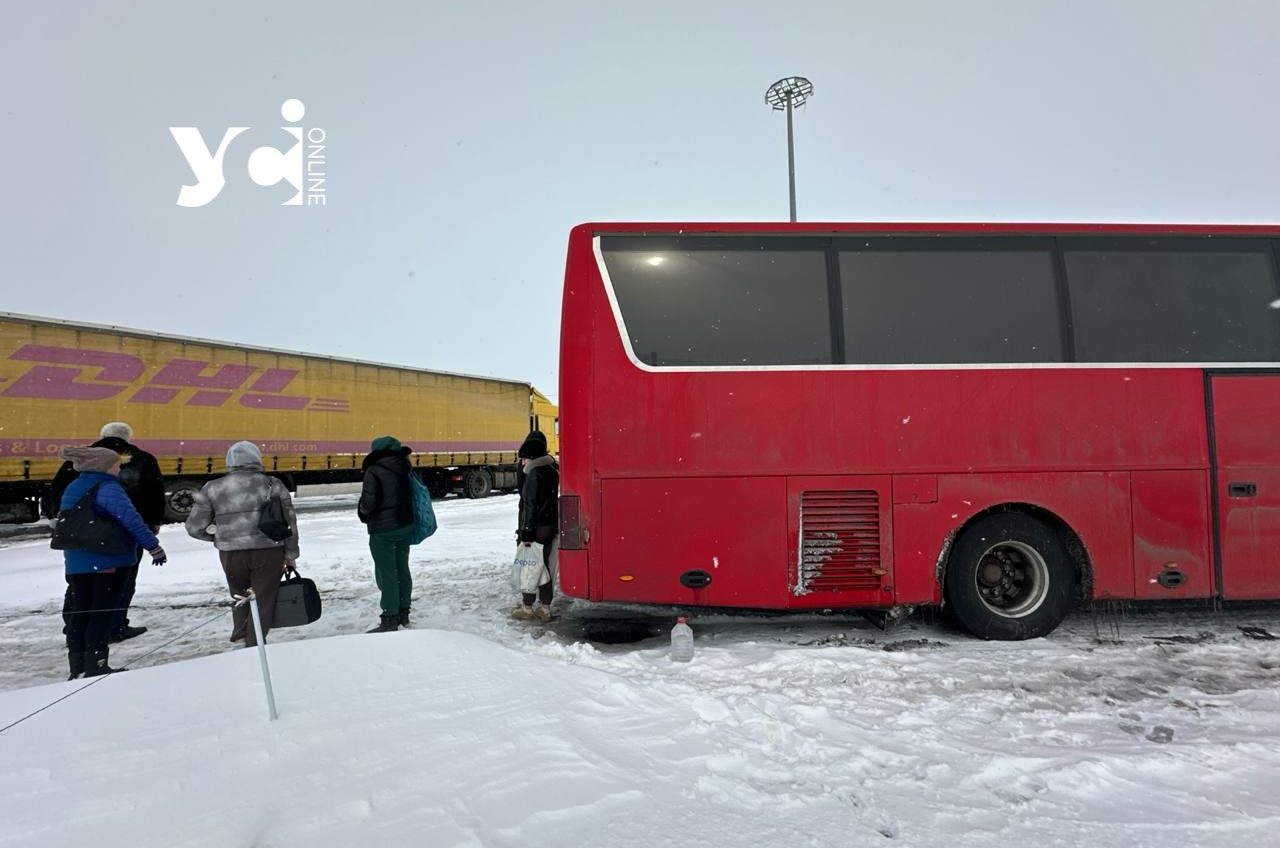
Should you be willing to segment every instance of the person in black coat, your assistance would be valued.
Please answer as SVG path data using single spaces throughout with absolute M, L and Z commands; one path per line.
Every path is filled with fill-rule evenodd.
M 520 544 L 527 545 L 537 542 L 542 545 L 543 563 L 551 579 L 539 586 L 536 594 L 528 593 L 522 594 L 522 601 L 512 610 L 511 617 L 522 620 L 537 619 L 544 621 L 550 620 L 554 581 L 552 559 L 554 542 L 558 532 L 558 498 L 559 474 L 553 458 L 548 455 L 545 436 L 536 431 L 529 435 L 519 449 L 518 455 L 524 477 L 520 489 L 517 538 Z M 542 604 L 534 609 L 535 599 Z
M 119 472 L 118 480 L 133 505 L 154 535 L 165 522 L 165 486 L 158 462 L 154 456 L 131 443 L 133 432 L 128 423 L 112 422 L 101 427 L 101 438 L 90 446 L 109 448 L 127 459 Z M 128 612 L 135 590 L 143 549 L 138 547 L 134 566 L 116 568 L 118 592 L 111 606 L 115 610 L 110 632 L 110 642 L 117 643 L 140 635 L 148 631 L 146 626 L 130 626 Z M 65 462 L 59 469 L 51 484 L 50 503 L 56 508 L 67 488 L 79 475 L 71 462 Z M 70 584 L 64 597 L 64 622 L 68 624 L 74 601 Z
M 381 614 L 379 626 L 368 632 L 389 632 L 409 624 L 412 578 L 408 567 L 410 543 L 415 523 L 413 493 L 409 477 L 414 472 L 407 458 L 413 451 L 391 436 L 382 436 L 372 441 L 371 450 L 362 463 L 364 473 L 362 491 L 357 507 L 358 518 L 367 526 L 371 553 L 374 560 L 375 581 L 381 592 Z

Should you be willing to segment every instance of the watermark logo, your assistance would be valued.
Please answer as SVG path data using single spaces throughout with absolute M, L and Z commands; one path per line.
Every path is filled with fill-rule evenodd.
M 281 128 L 297 141 L 288 151 L 282 151 L 270 146 L 258 147 L 250 153 L 247 165 L 249 177 L 258 185 L 268 187 L 287 181 L 297 192 L 280 205 L 299 206 L 326 206 L 326 131 L 319 127 L 304 128 L 298 125 L 305 115 L 305 105 L 298 99 L 289 99 L 282 104 L 281 115 L 290 125 Z M 226 184 L 223 166 L 225 155 L 232 142 L 251 127 L 230 127 L 224 133 L 216 149 L 211 151 L 199 129 L 194 127 L 169 127 L 171 133 L 196 178 L 195 184 L 181 186 L 176 203 L 187 208 L 204 206 L 216 198 Z

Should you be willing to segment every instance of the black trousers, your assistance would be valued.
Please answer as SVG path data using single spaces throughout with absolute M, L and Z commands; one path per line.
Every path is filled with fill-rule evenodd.
M 111 636 L 129 626 L 128 610 L 136 589 L 136 582 L 143 552 L 143 548 L 138 548 L 136 554 L 137 563 L 133 566 L 117 567 L 116 572 L 119 576 L 118 594 L 111 606 L 115 610 L 110 631 Z M 64 623 L 63 634 L 67 634 L 74 609 L 74 600 L 70 577 L 67 580 L 68 585 L 64 595 L 63 615 Z
M 112 635 L 129 626 L 129 609 L 135 592 L 138 573 L 142 555 L 142 550 L 140 547 L 137 552 L 138 563 L 130 567 L 120 567 L 116 569 L 119 579 L 118 595 L 113 606 L 117 611 L 113 620 Z
M 67 650 L 72 653 L 83 652 L 98 654 L 107 651 L 115 614 L 111 611 L 119 593 L 119 572 L 95 573 L 71 575 L 67 577 L 73 604 L 66 631 Z

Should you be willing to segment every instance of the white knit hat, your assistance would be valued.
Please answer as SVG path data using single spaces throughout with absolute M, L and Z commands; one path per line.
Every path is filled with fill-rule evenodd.
M 133 430 L 129 424 L 122 422 L 111 422 L 102 426 L 100 434 L 101 438 L 116 437 L 128 442 L 132 442 Z

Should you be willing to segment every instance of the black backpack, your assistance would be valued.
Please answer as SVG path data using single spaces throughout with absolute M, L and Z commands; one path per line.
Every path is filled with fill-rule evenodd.
M 114 518 L 97 513 L 93 506 L 95 496 L 102 483 L 97 483 L 91 487 L 85 495 L 70 508 L 59 512 L 52 529 L 50 547 L 55 550 L 88 551 L 108 555 L 132 553 L 136 551 L 137 544 L 129 533 Z
M 258 522 L 257 526 L 259 531 L 273 541 L 284 541 L 293 535 L 279 497 L 273 495 L 264 502 L 259 511 Z

